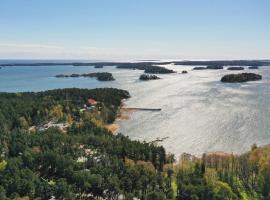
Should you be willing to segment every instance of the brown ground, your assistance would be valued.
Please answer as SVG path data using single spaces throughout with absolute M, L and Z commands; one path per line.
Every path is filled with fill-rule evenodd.
M 126 106 L 124 102 L 123 101 L 120 109 L 120 110 L 116 119 L 117 120 L 121 121 L 124 120 L 129 120 L 130 116 L 129 118 L 130 113 L 135 111 L 136 110 L 126 109 L 125 106 Z M 115 123 L 110 124 L 106 125 L 106 128 L 109 130 L 115 135 L 117 134 L 120 127 L 119 128 L 119 124 Z
M 116 135 L 118 130 L 119 130 L 119 125 L 115 123 L 107 125 L 106 124 L 106 128 L 111 131 L 114 135 Z

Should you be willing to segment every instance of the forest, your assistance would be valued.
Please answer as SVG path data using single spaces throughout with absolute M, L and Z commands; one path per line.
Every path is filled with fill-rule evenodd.
M 141 76 L 140 74 L 139 80 L 147 81 L 150 80 L 155 80 L 160 79 L 158 76 L 150 74 L 142 74 Z
M 174 155 L 167 153 L 163 147 L 149 143 L 132 140 L 122 134 L 114 135 L 104 126 L 114 121 L 118 113 L 122 100 L 131 97 L 127 91 L 110 88 L 89 89 L 71 89 L 59 89 L 35 93 L 31 92 L 23 93 L 0 93 L 0 199 L 6 200 L 11 199 L 65 199 L 69 200 L 76 199 L 128 199 L 157 200 L 169 199 L 184 200 L 204 200 L 259 199 L 266 200 L 270 199 L 270 146 L 259 147 L 253 144 L 250 151 L 240 155 L 221 153 L 210 153 L 197 157 L 185 153 L 176 161 Z M 57 127 L 52 127 L 42 130 L 30 128 L 42 126 L 51 121 L 58 123 L 69 123 L 68 127 L 64 130 Z M 90 98 L 97 100 L 95 106 L 85 107 L 86 102 Z
M 214 66 L 212 65 L 221 66 L 265 66 L 269 65 L 270 61 L 268 60 L 205 60 L 199 61 L 185 60 L 183 61 L 154 61 L 126 62 L 40 62 L 32 63 L 34 62 L 24 63 L 15 62 L 13 63 L 0 63 L 1 68 L 2 67 L 13 66 L 42 66 L 63 65 L 84 66 L 98 66 L 98 68 L 106 66 L 116 66 L 119 68 L 132 68 L 134 69 L 143 66 L 141 67 L 148 65 L 165 65 L 172 64 L 179 65 L 200 66 Z
M 80 77 L 88 77 L 95 78 L 100 81 L 111 81 L 115 80 L 111 73 L 107 72 L 94 72 L 96 73 L 91 73 L 77 74 L 73 74 L 69 75 L 59 74 L 54 77 L 59 78 L 66 78 L 71 77 L 75 78 Z
M 129 93 L 125 91 L 111 88 L 89 90 L 83 89 L 70 89 L 54 90 L 36 93 L 0 93 L 0 116 L 1 120 L 0 133 L 0 199 L 15 199 L 21 197 L 32 199 L 49 199 L 53 197 L 57 199 L 95 199 L 99 197 L 106 199 L 115 199 L 122 194 L 128 199 L 135 197 L 145 198 L 150 195 L 155 195 L 156 190 L 167 190 L 168 186 L 164 184 L 162 173 L 165 164 L 173 162 L 173 158 L 167 158 L 163 147 L 155 146 L 151 144 L 134 141 L 120 134 L 115 136 L 103 125 L 112 122 L 116 116 L 122 99 L 129 98 Z M 51 120 L 62 122 L 67 122 L 71 125 L 64 131 L 54 127 L 41 131 L 30 131 L 29 126 L 37 126 Z M 93 98 L 98 102 L 94 109 L 79 112 L 88 98 Z
M 134 63 L 132 64 L 119 64 L 118 63 L 117 68 L 122 69 L 131 69 L 136 70 L 134 69 L 140 70 L 144 70 L 144 73 L 159 74 L 164 74 L 175 73 L 175 71 L 168 69 L 164 67 L 154 65 L 146 63 Z

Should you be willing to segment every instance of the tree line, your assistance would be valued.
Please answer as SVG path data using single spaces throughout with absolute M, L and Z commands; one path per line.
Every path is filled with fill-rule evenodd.
M 21 197 L 32 199 L 48 199 L 52 198 L 59 199 L 115 199 L 122 198 L 126 199 L 159 200 L 167 199 L 188 200 L 212 200 L 251 199 L 266 200 L 270 199 L 270 146 L 258 147 L 254 144 L 249 152 L 239 155 L 219 153 L 204 154 L 200 157 L 185 155 L 179 161 L 175 162 L 174 155 L 166 153 L 164 147 L 132 140 L 122 134 L 114 135 L 103 125 L 113 121 L 117 115 L 118 110 L 122 100 L 130 97 L 127 91 L 109 88 L 89 90 L 85 89 L 63 89 L 34 93 L 0 93 L 0 199 L 15 199 Z M 64 131 L 56 127 L 52 127 L 45 130 L 38 130 L 32 131 L 30 127 L 45 123 L 53 119 L 60 123 L 65 122 L 69 124 L 68 128 Z M 94 109 L 80 112 L 88 98 L 93 98 L 98 102 Z

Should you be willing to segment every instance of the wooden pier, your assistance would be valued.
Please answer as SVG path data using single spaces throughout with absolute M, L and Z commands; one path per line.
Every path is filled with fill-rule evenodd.
M 145 111 L 161 111 L 161 108 L 123 108 L 127 110 L 132 110 Z
M 158 142 L 162 142 L 170 137 L 168 137 L 167 135 L 167 137 L 159 138 L 159 137 L 152 141 L 148 142 L 148 144 L 157 144 Z

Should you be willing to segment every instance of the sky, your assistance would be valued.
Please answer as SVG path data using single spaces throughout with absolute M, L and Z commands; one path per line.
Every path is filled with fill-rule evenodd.
M 0 0 L 0 59 L 98 59 L 102 60 L 151 59 L 188 59 L 193 60 L 220 59 L 270 59 L 270 0 L 264 0 L 132 0 Z

